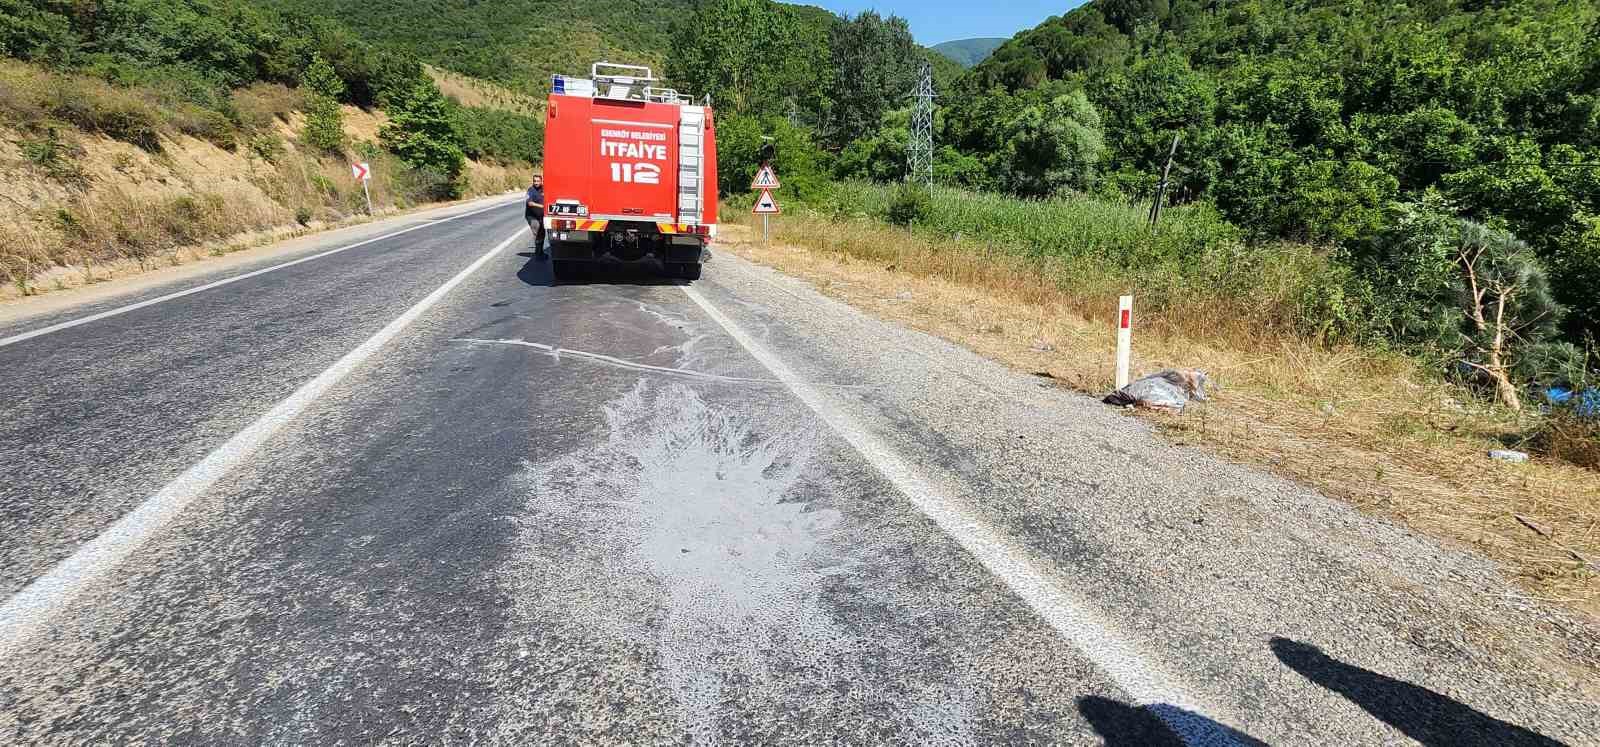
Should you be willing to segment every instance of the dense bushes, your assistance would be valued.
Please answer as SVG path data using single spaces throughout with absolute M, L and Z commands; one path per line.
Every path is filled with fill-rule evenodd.
M 441 189 L 437 197 L 446 198 L 459 196 L 458 178 L 464 166 L 463 139 L 453 107 L 429 78 L 419 80 L 408 90 L 392 98 L 388 111 L 391 120 L 379 132 L 384 147 L 415 169 L 440 175 L 452 186 L 447 190 Z
M 800 198 L 816 198 L 826 193 L 829 187 L 827 155 L 813 141 L 811 131 L 795 125 L 780 117 L 749 117 L 722 113 L 715 120 L 720 192 L 726 195 L 747 192 L 755 174 L 763 162 L 770 158 L 779 175 L 785 194 Z
M 326 153 L 337 154 L 342 152 L 346 139 L 339 100 L 345 93 L 345 87 L 331 66 L 319 55 L 315 55 L 302 77 L 301 89 L 305 92 L 306 116 L 303 136 L 308 144 Z
M 475 107 L 460 107 L 457 111 L 464 152 L 467 156 L 476 160 L 487 158 L 505 162 L 539 163 L 542 159 L 544 132 L 543 119 L 532 116 L 494 109 Z
M 921 184 L 912 182 L 904 182 L 897 187 L 893 196 L 884 210 L 884 216 L 887 221 L 895 225 L 908 226 L 931 223 L 935 220 L 934 207 L 930 190 Z
M 1556 297 L 1571 310 L 1562 329 L 1572 341 L 1600 330 L 1600 52 L 1600 9 L 1593 0 L 1401 3 L 1372 0 L 1224 0 L 1210 3 L 1158 0 L 1089 3 L 1014 38 L 947 92 L 941 140 L 987 163 L 988 186 L 1037 195 L 1038 181 L 1006 181 L 996 166 L 1019 135 L 1003 127 L 1020 103 L 1054 88 L 1081 89 L 1101 116 L 1106 148 L 1098 167 L 1105 188 L 1149 200 L 1173 135 L 1181 136 L 1173 201 L 1210 201 L 1252 237 L 1354 246 L 1373 240 L 1384 228 L 1391 202 L 1416 202 L 1427 189 L 1439 190 L 1459 216 L 1502 226 L 1527 241 L 1547 269 Z
M 53 123 L 66 123 L 85 131 L 99 133 L 152 150 L 158 150 L 160 131 L 168 123 L 162 112 L 136 94 L 84 76 L 52 73 L 27 65 L 0 60 L 0 117 L 25 129 L 43 130 Z

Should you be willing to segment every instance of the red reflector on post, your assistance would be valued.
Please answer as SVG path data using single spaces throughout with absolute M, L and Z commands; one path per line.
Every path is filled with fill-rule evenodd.
M 1123 309 L 1121 311 L 1119 327 L 1121 329 L 1131 329 L 1131 309 Z

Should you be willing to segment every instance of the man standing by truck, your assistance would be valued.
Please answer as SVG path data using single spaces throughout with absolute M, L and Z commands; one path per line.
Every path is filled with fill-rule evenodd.
M 525 218 L 534 235 L 535 245 L 535 255 L 542 257 L 545 253 L 545 234 L 543 224 L 545 209 L 543 188 L 544 184 L 542 174 L 536 174 L 533 178 L 533 183 L 528 189 L 526 195 Z

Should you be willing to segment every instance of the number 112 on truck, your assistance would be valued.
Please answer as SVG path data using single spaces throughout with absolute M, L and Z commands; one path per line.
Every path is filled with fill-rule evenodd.
M 710 108 L 660 84 L 648 67 L 597 62 L 588 78 L 554 75 L 547 105 L 543 169 L 548 207 L 545 219 L 554 271 L 558 278 L 568 277 L 587 264 L 610 259 L 634 261 L 653 255 L 671 275 L 691 280 L 699 278 L 706 250 L 717 234 L 717 169 L 714 118 Z

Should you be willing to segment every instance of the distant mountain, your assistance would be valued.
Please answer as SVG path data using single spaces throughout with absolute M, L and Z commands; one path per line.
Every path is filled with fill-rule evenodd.
M 950 41 L 935 45 L 931 48 L 963 66 L 969 68 L 974 66 L 986 59 L 1001 45 L 1008 40 L 1004 38 L 974 38 Z

